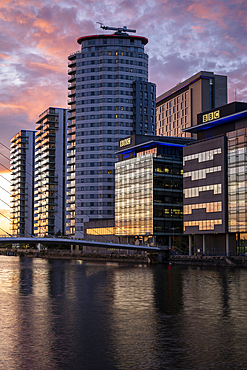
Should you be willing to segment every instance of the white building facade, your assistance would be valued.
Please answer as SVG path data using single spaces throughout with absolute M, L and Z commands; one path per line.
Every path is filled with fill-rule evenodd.
M 42 113 L 36 123 L 35 144 L 35 168 L 34 187 L 35 191 L 34 200 L 34 235 L 41 236 L 65 234 L 66 216 L 66 172 L 67 150 L 66 133 L 67 111 L 66 109 L 50 107 Z

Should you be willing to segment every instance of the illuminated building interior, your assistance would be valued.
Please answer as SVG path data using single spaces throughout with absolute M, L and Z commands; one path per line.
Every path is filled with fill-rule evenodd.
M 197 134 L 198 141 L 184 148 L 184 177 L 183 181 L 184 191 L 184 233 L 194 237 L 194 251 L 200 251 L 205 253 L 242 254 L 247 252 L 247 241 L 246 237 L 247 227 L 247 192 L 246 188 L 247 152 L 247 103 L 234 102 L 227 105 L 220 107 L 215 111 L 204 112 L 198 115 L 198 125 L 186 131 Z
M 138 145 L 134 143 L 119 151 L 120 157 L 120 161 L 115 166 L 115 217 L 116 235 L 135 236 L 140 239 L 142 243 L 155 243 L 155 237 L 157 243 L 168 245 L 173 232 L 177 235 L 181 234 L 182 230 L 182 220 L 183 216 L 182 209 L 182 153 L 184 144 L 186 139 L 154 137 L 156 139 L 146 142 L 147 138 L 143 137 L 143 142 Z

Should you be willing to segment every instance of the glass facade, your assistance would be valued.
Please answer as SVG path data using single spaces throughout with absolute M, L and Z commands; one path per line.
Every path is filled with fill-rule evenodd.
M 115 169 L 115 184 L 116 188 L 115 195 L 115 215 L 116 235 L 153 235 L 153 154 L 134 158 L 116 164 Z
M 170 236 L 174 234 L 179 235 L 182 231 L 182 222 L 183 218 L 182 205 L 182 145 L 170 145 L 166 143 L 155 143 L 154 145 L 142 144 L 142 148 L 138 148 L 139 152 L 136 153 L 136 157 L 121 161 L 115 165 L 115 184 L 116 188 L 115 197 L 115 215 L 116 235 L 120 235 L 142 237 L 145 241 L 150 237 L 156 237 L 157 243 L 168 245 Z
M 247 128 L 242 129 L 236 130 L 228 133 L 227 135 L 228 139 L 227 143 L 228 147 L 228 222 L 229 232 L 246 232 L 247 210 L 246 206 L 247 202 L 246 172 L 247 168 Z

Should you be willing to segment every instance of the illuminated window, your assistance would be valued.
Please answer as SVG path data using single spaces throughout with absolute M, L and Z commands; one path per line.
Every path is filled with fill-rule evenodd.
M 192 214 L 192 210 L 197 209 L 201 209 L 205 208 L 206 209 L 206 213 L 219 212 L 223 211 L 222 210 L 222 202 L 211 202 L 209 203 L 203 203 L 188 205 L 184 205 L 183 211 L 184 215 Z
M 216 184 L 212 185 L 208 185 L 197 187 L 184 189 L 184 192 L 185 198 L 198 197 L 200 192 L 209 191 L 214 191 L 214 194 L 221 194 L 222 192 L 222 184 Z
M 212 160 L 214 159 L 214 155 L 221 154 L 222 151 L 221 148 L 217 148 L 209 151 L 192 154 L 193 155 L 184 156 L 183 161 L 184 166 L 185 164 L 185 162 L 188 161 L 196 159 L 198 159 L 198 161 L 199 163 L 207 161 Z
M 188 221 L 184 222 L 184 232 L 187 226 L 188 227 L 199 227 L 200 232 L 201 231 L 206 230 L 214 230 L 216 224 L 217 225 L 222 225 L 222 219 L 218 219 L 214 220 L 204 220 Z
M 187 172 L 186 171 L 183 175 L 183 177 L 191 177 L 191 179 L 192 181 L 206 178 L 206 175 L 209 173 L 220 172 L 221 170 L 221 166 L 214 166 L 216 167 L 212 167 L 199 170 Z

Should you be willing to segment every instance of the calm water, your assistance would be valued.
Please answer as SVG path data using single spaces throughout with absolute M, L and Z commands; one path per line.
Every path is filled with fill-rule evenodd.
M 247 270 L 213 269 L 169 266 L 157 266 L 151 267 L 122 265 L 102 263 L 84 263 L 80 261 L 48 260 L 0 256 L 0 369 L 7 369 L 139 369 L 218 369 L 247 369 Z

